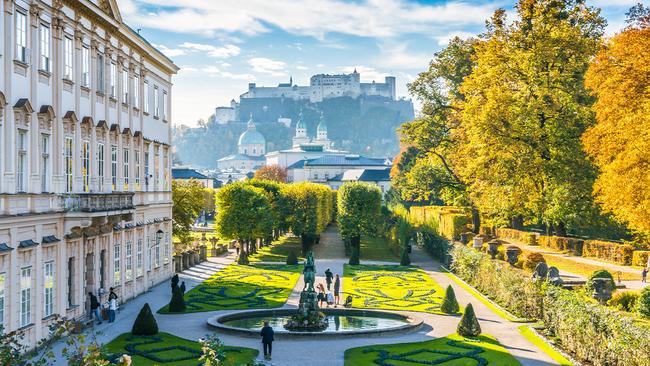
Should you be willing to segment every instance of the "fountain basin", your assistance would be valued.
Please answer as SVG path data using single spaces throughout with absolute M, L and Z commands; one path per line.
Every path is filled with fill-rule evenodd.
M 348 336 L 380 336 L 417 330 L 422 326 L 423 322 L 420 318 L 393 312 L 357 309 L 340 309 L 327 308 L 318 310 L 325 314 L 329 325 L 325 330 L 315 331 L 292 331 L 285 329 L 284 325 L 289 318 L 296 313 L 296 309 L 255 310 L 232 313 L 210 317 L 207 322 L 209 326 L 225 333 L 234 334 L 259 338 L 259 333 L 264 321 L 269 321 L 275 332 L 276 337 L 289 337 Z

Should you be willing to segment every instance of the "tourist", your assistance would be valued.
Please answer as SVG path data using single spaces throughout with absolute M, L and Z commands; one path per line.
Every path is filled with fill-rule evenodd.
M 320 283 L 317 285 L 318 293 L 317 298 L 319 302 L 319 307 L 322 307 L 322 304 L 325 300 L 326 302 L 326 296 L 324 287 L 322 283 Z
M 333 292 L 327 292 L 327 302 L 328 308 L 332 305 L 334 304 L 334 297 L 332 293 Z
M 646 267 L 645 266 L 642 272 L 642 282 L 645 283 L 646 283 L 647 274 L 648 272 L 648 268 Z
M 334 289 L 335 309 L 338 305 L 340 300 L 340 279 L 339 274 L 336 274 L 334 284 Z
M 327 290 L 330 291 L 331 289 L 331 285 L 333 278 L 333 274 L 330 270 L 329 267 L 327 270 L 326 268 L 325 274 L 327 286 Z
M 102 324 L 102 319 L 99 312 L 100 304 L 96 296 L 91 292 L 88 293 L 88 294 L 90 298 L 90 302 L 91 312 L 94 315 L 98 322 L 97 325 Z
M 272 343 L 274 340 L 274 329 L 270 326 L 268 321 L 265 321 L 262 330 L 261 328 L 260 336 L 262 337 L 263 349 L 265 359 L 271 359 L 272 347 Z
M 109 306 L 108 311 L 109 319 L 109 323 L 113 323 L 115 321 L 116 313 L 118 306 L 117 301 L 118 297 L 115 293 L 113 288 L 111 286 L 109 296 Z

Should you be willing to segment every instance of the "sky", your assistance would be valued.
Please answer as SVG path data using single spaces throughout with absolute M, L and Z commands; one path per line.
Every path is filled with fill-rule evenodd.
M 247 91 L 248 83 L 255 82 L 259 86 L 274 86 L 293 77 L 294 84 L 309 85 L 309 76 L 321 73 L 331 74 L 350 73 L 356 68 L 363 82 L 382 81 L 387 74 L 397 76 L 397 96 L 409 98 L 407 84 L 425 70 L 434 53 L 446 45 L 454 36 L 467 37 L 481 33 L 486 21 L 497 8 L 504 8 L 512 15 L 514 0 L 238 0 L 117 0 L 123 20 L 174 61 L 181 69 L 173 79 L 172 102 L 172 118 L 175 125 L 195 126 L 199 119 L 207 120 L 217 106 L 229 105 L 230 100 Z M 640 0 L 587 0 L 588 4 L 602 8 L 602 14 L 608 21 L 607 34 L 614 34 L 624 26 L 625 12 Z

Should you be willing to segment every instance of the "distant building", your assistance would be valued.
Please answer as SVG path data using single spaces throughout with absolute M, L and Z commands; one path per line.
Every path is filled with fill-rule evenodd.
M 386 76 L 383 83 L 378 83 L 374 81 L 370 83 L 360 83 L 360 75 L 355 69 L 353 73 L 349 74 L 337 74 L 333 75 L 325 74 L 318 74 L 311 77 L 309 86 L 301 86 L 293 85 L 293 81 L 291 78 L 289 83 L 282 83 L 275 87 L 259 87 L 254 83 L 249 83 L 248 91 L 240 96 L 240 98 L 290 98 L 296 100 L 304 100 L 308 99 L 312 102 L 321 102 L 325 99 L 346 96 L 354 98 L 361 96 L 379 96 L 387 98 L 391 100 L 396 100 L 396 78 L 393 76 Z
M 227 170 L 232 169 L 247 172 L 253 171 L 264 165 L 265 159 L 264 155 L 266 147 L 266 141 L 263 135 L 257 130 L 251 116 L 247 125 L 247 130 L 242 133 L 238 141 L 238 153 L 224 157 L 217 161 L 217 165 L 220 170 Z
M 316 158 L 306 159 L 300 160 L 287 167 L 288 181 L 295 182 L 309 181 L 327 184 L 330 180 L 351 170 L 367 169 L 370 170 L 384 170 L 391 167 L 392 163 L 390 159 L 382 158 L 373 158 L 356 155 L 326 154 Z
M 238 115 L 238 103 L 234 99 L 230 101 L 230 106 L 226 107 L 224 106 L 215 108 L 215 121 L 219 124 L 227 124 L 228 122 L 237 121 L 239 120 Z
M 181 167 L 172 168 L 172 179 L 175 181 L 187 182 L 193 180 L 197 181 L 206 188 L 214 188 L 214 179 L 210 178 L 203 174 L 195 170 L 190 168 Z
M 327 181 L 328 185 L 333 189 L 337 189 L 346 182 L 357 181 L 371 183 L 375 184 L 379 186 L 383 195 L 391 188 L 390 168 L 385 168 L 383 169 L 353 169 L 347 170 L 343 173 L 335 176 Z

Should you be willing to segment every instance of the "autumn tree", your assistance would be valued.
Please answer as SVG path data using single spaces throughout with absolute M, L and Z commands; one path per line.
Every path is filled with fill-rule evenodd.
M 600 48 L 605 23 L 598 10 L 585 5 L 583 0 L 519 0 L 516 6 L 516 19 L 508 25 L 504 10 L 498 10 L 488 24 L 487 31 L 475 46 L 475 67 L 462 83 L 460 91 L 464 97 L 456 105 L 461 111 L 459 128 L 452 132 L 455 141 L 460 141 L 454 155 L 460 178 L 467 182 L 471 201 L 497 224 L 507 223 L 516 215 L 520 220 L 526 219 L 554 226 L 558 235 L 564 235 L 567 226 L 578 227 L 595 212 L 590 192 L 596 173 L 581 148 L 580 136 L 593 123 L 592 100 L 584 85 L 584 77 L 590 60 Z
M 172 215 L 173 220 L 172 225 L 173 235 L 181 240 L 181 242 L 187 242 L 190 238 L 190 230 L 195 221 L 205 207 L 206 203 L 206 190 L 198 181 L 192 180 L 188 182 L 181 182 L 174 180 L 172 183 L 172 202 L 173 200 Z
M 338 189 L 337 211 L 337 220 L 340 232 L 344 239 L 349 241 L 354 254 L 351 260 L 351 264 L 358 264 L 358 256 L 360 256 L 360 243 L 362 235 L 370 235 L 375 232 L 381 212 L 381 206 L 382 194 L 380 189 L 375 185 L 362 182 L 347 182 Z M 356 256 L 356 260 L 352 260 Z
M 286 168 L 284 168 L 276 164 L 272 165 L 266 165 L 257 170 L 254 175 L 254 179 L 264 180 L 268 180 L 283 183 L 287 182 L 287 172 Z
M 632 229 L 646 233 L 650 232 L 650 189 L 650 176 L 648 172 L 650 165 L 650 95 L 647 90 L 650 83 L 650 15 L 650 9 L 637 4 L 628 14 L 630 27 L 613 37 L 591 62 L 586 79 L 586 84 L 593 92 L 597 99 L 593 107 L 596 113 L 597 123 L 585 133 L 582 140 L 584 148 L 600 170 L 600 174 L 595 182 L 594 191 L 597 200 L 606 211 L 613 213 L 616 218 L 628 224 Z

